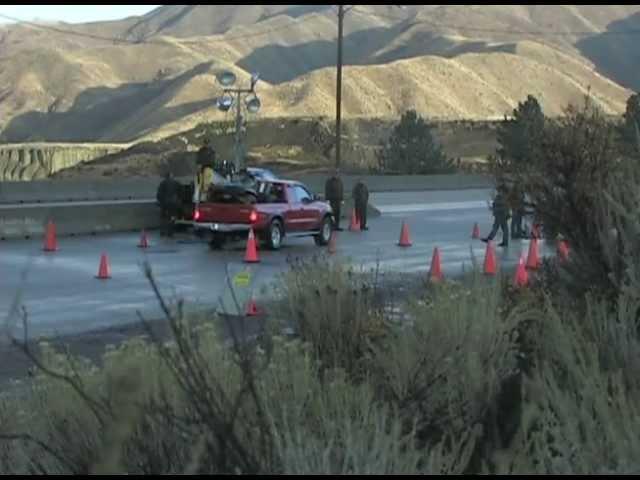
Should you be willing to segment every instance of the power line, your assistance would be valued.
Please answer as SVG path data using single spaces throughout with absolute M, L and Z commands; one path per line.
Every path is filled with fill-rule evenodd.
M 63 29 L 49 25 L 41 24 L 24 20 L 0 13 L 0 18 L 12 21 L 22 25 L 27 25 L 39 29 L 65 35 L 70 35 L 104 41 L 122 43 L 130 43 L 128 44 L 140 43 L 116 37 L 106 37 L 67 29 Z
M 109 37 L 91 34 L 68 29 L 64 29 L 45 24 L 41 24 L 24 20 L 0 13 L 0 17 L 23 25 L 27 25 L 37 29 L 48 31 L 59 34 L 76 36 L 113 43 L 117 43 L 133 45 L 148 44 L 164 44 L 158 40 L 150 39 L 132 40 L 121 37 Z M 297 25 L 300 25 L 316 18 L 316 15 L 311 15 L 301 19 L 276 27 L 267 30 L 226 37 L 222 36 L 224 42 L 240 40 L 267 35 L 279 31 L 291 28 Z
M 380 13 L 375 13 L 368 11 L 364 11 L 355 6 L 352 11 L 365 15 L 365 14 L 400 22 L 405 21 L 411 21 L 412 24 L 429 24 L 437 30 L 448 29 L 484 33 L 542 36 L 582 36 L 598 34 L 601 35 L 636 35 L 640 34 L 640 29 L 620 30 L 607 30 L 602 32 L 584 31 L 535 30 L 523 30 L 475 27 L 471 26 L 455 24 L 449 24 L 431 20 L 406 17 L 401 17 Z

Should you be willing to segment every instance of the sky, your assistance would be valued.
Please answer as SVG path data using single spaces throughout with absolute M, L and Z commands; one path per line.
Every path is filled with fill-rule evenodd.
M 36 20 L 45 21 L 62 21 L 70 23 L 78 23 L 120 19 L 128 16 L 145 14 L 160 5 L 0 5 L 0 15 L 5 15 L 27 21 L 32 21 Z M 0 23 L 10 23 L 7 19 L 0 18 Z

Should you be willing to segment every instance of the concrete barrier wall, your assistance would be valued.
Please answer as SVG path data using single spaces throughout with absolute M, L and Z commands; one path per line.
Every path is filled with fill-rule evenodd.
M 106 205 L 93 206 L 89 205 L 72 205 L 68 206 L 0 208 L 0 239 L 27 238 L 41 238 L 45 231 L 46 225 L 50 219 L 55 222 L 57 234 L 62 236 L 106 233 L 113 232 L 138 231 L 143 228 L 151 230 L 160 226 L 160 216 L 158 207 L 154 203 L 146 202 L 134 202 L 126 204 Z
M 87 182 L 65 181 L 0 182 L 0 239 L 37 237 L 43 235 L 48 220 L 55 221 L 59 235 L 76 235 L 128 231 L 157 228 L 160 223 L 159 211 L 154 201 L 159 178 L 104 180 Z M 412 191 L 481 188 L 490 188 L 493 184 L 487 177 L 467 175 L 447 176 L 369 176 L 363 177 L 372 192 L 395 191 Z M 298 178 L 317 194 L 323 196 L 326 177 L 322 175 L 312 175 Z M 344 176 L 345 202 L 343 216 L 348 217 L 352 208 L 351 189 L 359 177 Z M 105 202 L 98 205 L 74 204 L 74 202 Z M 380 213 L 372 206 L 370 210 L 370 216 L 376 216 Z M 130 201 L 123 204 L 108 203 L 115 200 Z M 54 205 L 45 205 L 55 202 L 60 202 Z
M 493 184 L 493 178 L 480 175 L 443 175 L 423 176 L 419 175 L 409 176 L 351 176 L 345 175 L 343 180 L 345 196 L 350 196 L 353 188 L 358 179 L 362 178 L 371 192 L 391 192 L 395 191 L 402 192 L 436 190 L 456 190 L 482 188 L 491 188 Z M 324 187 L 327 177 L 323 175 L 307 175 L 293 178 L 304 183 L 317 194 L 324 194 Z
M 39 203 L 66 201 L 112 200 L 133 199 L 151 199 L 155 197 L 160 178 L 129 178 L 116 180 L 111 179 L 86 181 L 66 180 L 47 180 L 27 182 L 0 182 L 0 204 Z M 363 178 L 371 192 L 442 190 L 479 188 L 489 188 L 493 185 L 492 178 L 479 175 L 450 175 L 416 176 L 343 176 L 345 195 L 349 196 L 352 189 L 358 178 Z M 304 175 L 291 178 L 301 181 L 317 194 L 324 194 L 325 175 Z M 182 182 L 190 182 L 190 178 L 181 178 Z

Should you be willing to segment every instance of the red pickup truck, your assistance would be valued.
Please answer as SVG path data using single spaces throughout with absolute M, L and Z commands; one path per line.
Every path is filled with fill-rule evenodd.
M 212 188 L 206 202 L 198 204 L 195 209 L 193 226 L 197 233 L 207 233 L 210 237 L 210 245 L 212 249 L 221 249 L 226 241 L 246 238 L 251 228 L 256 235 L 269 249 L 276 250 L 280 248 L 285 237 L 313 237 L 318 247 L 329 244 L 333 226 L 333 216 L 331 208 L 327 203 L 320 201 L 300 182 L 279 180 L 260 180 L 252 189 L 239 185 L 225 185 Z

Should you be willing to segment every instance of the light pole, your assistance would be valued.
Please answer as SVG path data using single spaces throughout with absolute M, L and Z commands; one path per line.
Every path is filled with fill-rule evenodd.
M 217 77 L 218 82 L 223 86 L 223 96 L 218 98 L 217 102 L 217 106 L 220 111 L 227 112 L 235 105 L 235 127 L 234 150 L 234 165 L 236 172 L 239 172 L 244 165 L 244 145 L 242 139 L 242 96 L 245 95 L 245 106 L 248 113 L 256 114 L 261 108 L 261 103 L 255 91 L 255 87 L 259 79 L 259 74 L 252 74 L 250 88 L 232 88 L 236 81 L 236 75 L 229 71 L 223 71 Z

